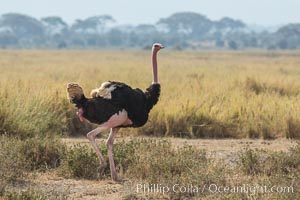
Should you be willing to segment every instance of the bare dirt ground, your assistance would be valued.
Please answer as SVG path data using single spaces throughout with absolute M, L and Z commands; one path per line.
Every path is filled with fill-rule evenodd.
M 156 140 L 169 140 L 174 148 L 179 148 L 185 145 L 191 145 L 196 148 L 206 150 L 208 155 L 214 158 L 225 160 L 235 156 L 237 152 L 246 148 L 255 149 L 262 149 L 268 151 L 288 151 L 292 147 L 298 143 L 294 140 L 284 139 L 269 140 L 255 139 L 193 139 L 171 138 L 150 138 Z M 88 140 L 83 137 L 81 138 L 66 138 L 62 139 L 67 146 L 71 146 L 77 144 L 83 144 L 90 145 Z M 130 140 L 134 137 L 120 137 L 115 140 L 116 143 Z M 96 140 L 98 144 L 105 143 L 105 138 L 100 138 Z M 137 137 L 140 138 L 148 138 L 146 137 Z
M 84 180 L 80 179 L 76 180 L 77 179 L 67 179 L 60 177 L 54 172 L 44 173 L 36 174 L 35 179 L 31 182 L 31 187 L 43 191 L 47 193 L 55 193 L 63 194 L 68 197 L 68 199 L 100 200 L 113 199 L 121 199 L 126 194 L 124 191 L 124 184 L 115 183 L 109 179 L 97 181 Z M 56 198 L 60 199 L 61 197 Z
M 255 148 L 261 149 L 277 151 L 287 151 L 291 147 L 297 144 L 297 140 L 283 139 L 270 140 L 256 139 L 193 139 L 171 138 L 135 137 L 117 137 L 115 141 L 116 142 L 128 141 L 134 138 L 146 138 L 158 140 L 169 140 L 175 148 L 177 147 L 181 147 L 186 144 L 191 145 L 195 147 L 200 149 L 204 149 L 208 151 L 224 151 L 235 152 L 241 150 L 246 147 L 253 149 L 257 149 Z M 77 144 L 85 144 L 89 145 L 88 139 L 84 137 L 78 138 L 63 138 L 62 140 L 66 145 L 71 146 Z M 105 142 L 105 138 L 97 138 L 97 143 Z
M 31 187 L 46 191 L 52 191 L 60 193 L 66 193 L 69 199 L 83 199 L 87 200 L 100 199 L 123 199 L 126 195 L 131 194 L 127 187 L 130 182 L 120 184 L 112 182 L 108 176 L 106 180 L 96 181 L 69 179 L 65 179 L 59 176 L 54 172 L 48 172 L 46 173 L 41 173 L 36 175 L 31 184 Z M 262 149 L 270 151 L 286 151 L 291 147 L 297 144 L 296 141 L 284 139 L 272 140 L 261 140 L 239 139 L 189 139 L 167 138 L 175 148 L 188 144 L 200 149 L 206 149 L 208 156 L 230 162 L 235 159 L 237 152 L 245 148 L 258 149 Z M 70 146 L 77 144 L 84 144 L 89 145 L 87 138 L 63 138 L 63 142 Z M 117 138 L 115 142 L 120 142 L 132 139 L 127 137 L 125 138 Z M 106 140 L 101 138 L 97 140 L 98 144 Z

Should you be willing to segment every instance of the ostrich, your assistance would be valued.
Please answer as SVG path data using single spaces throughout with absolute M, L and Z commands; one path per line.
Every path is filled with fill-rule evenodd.
M 78 110 L 77 115 L 82 122 L 85 119 L 92 123 L 98 124 L 100 126 L 86 134 L 87 137 L 95 151 L 100 161 L 100 166 L 103 171 L 106 168 L 107 164 L 97 145 L 95 140 L 96 136 L 106 130 L 110 129 L 110 133 L 108 138 L 106 141 L 106 145 L 108 149 L 108 154 L 111 176 L 114 181 L 121 181 L 117 175 L 113 155 L 113 143 L 116 135 L 120 128 L 133 127 L 141 127 L 147 122 L 149 113 L 152 108 L 158 101 L 160 93 L 160 85 L 158 81 L 157 70 L 157 54 L 160 49 L 164 48 L 164 46 L 156 42 L 152 47 L 152 61 L 153 83 L 143 92 L 140 88 L 133 89 L 125 83 L 110 81 L 102 83 L 100 87 L 91 91 L 91 98 L 85 97 L 81 86 L 76 83 L 68 83 L 67 88 L 68 97 L 71 103 L 75 105 Z

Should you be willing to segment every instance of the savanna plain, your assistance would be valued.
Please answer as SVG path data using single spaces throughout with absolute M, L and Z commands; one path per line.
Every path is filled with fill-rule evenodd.
M 98 159 L 85 138 L 85 134 L 96 126 L 78 120 L 76 110 L 68 101 L 66 94 L 66 86 L 68 82 L 78 82 L 84 89 L 85 95 L 105 81 L 113 80 L 124 82 L 133 87 L 144 89 L 148 87 L 152 79 L 150 56 L 150 51 L 99 50 L 0 50 L 0 198 L 5 199 L 242 199 L 300 199 L 300 123 L 300 51 L 236 51 L 232 52 L 198 51 L 182 51 L 162 50 L 158 56 L 159 81 L 162 87 L 160 100 L 151 112 L 148 123 L 142 128 L 121 130 L 115 142 L 114 154 L 118 172 L 124 181 L 116 184 L 110 180 L 109 165 L 104 173 L 100 173 Z M 138 187 L 152 188 L 154 184 L 171 188 L 176 184 L 175 190 L 166 192 L 142 190 Z M 97 141 L 104 155 L 107 154 L 105 139 L 108 134 L 104 132 Z

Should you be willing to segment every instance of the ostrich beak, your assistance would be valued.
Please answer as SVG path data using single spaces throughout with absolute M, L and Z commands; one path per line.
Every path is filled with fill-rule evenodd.
M 163 46 L 161 46 L 161 49 L 166 48 Z

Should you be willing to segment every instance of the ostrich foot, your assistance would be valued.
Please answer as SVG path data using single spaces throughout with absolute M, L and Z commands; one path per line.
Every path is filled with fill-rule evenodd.
M 111 172 L 111 177 L 113 181 L 119 182 L 120 181 L 119 178 L 115 172 Z
M 120 183 L 124 182 L 124 179 L 121 178 L 116 175 L 112 175 L 112 180 L 115 182 Z
M 100 163 L 100 175 L 103 176 L 105 175 L 105 170 L 107 166 L 107 165 L 106 161 L 105 163 Z

